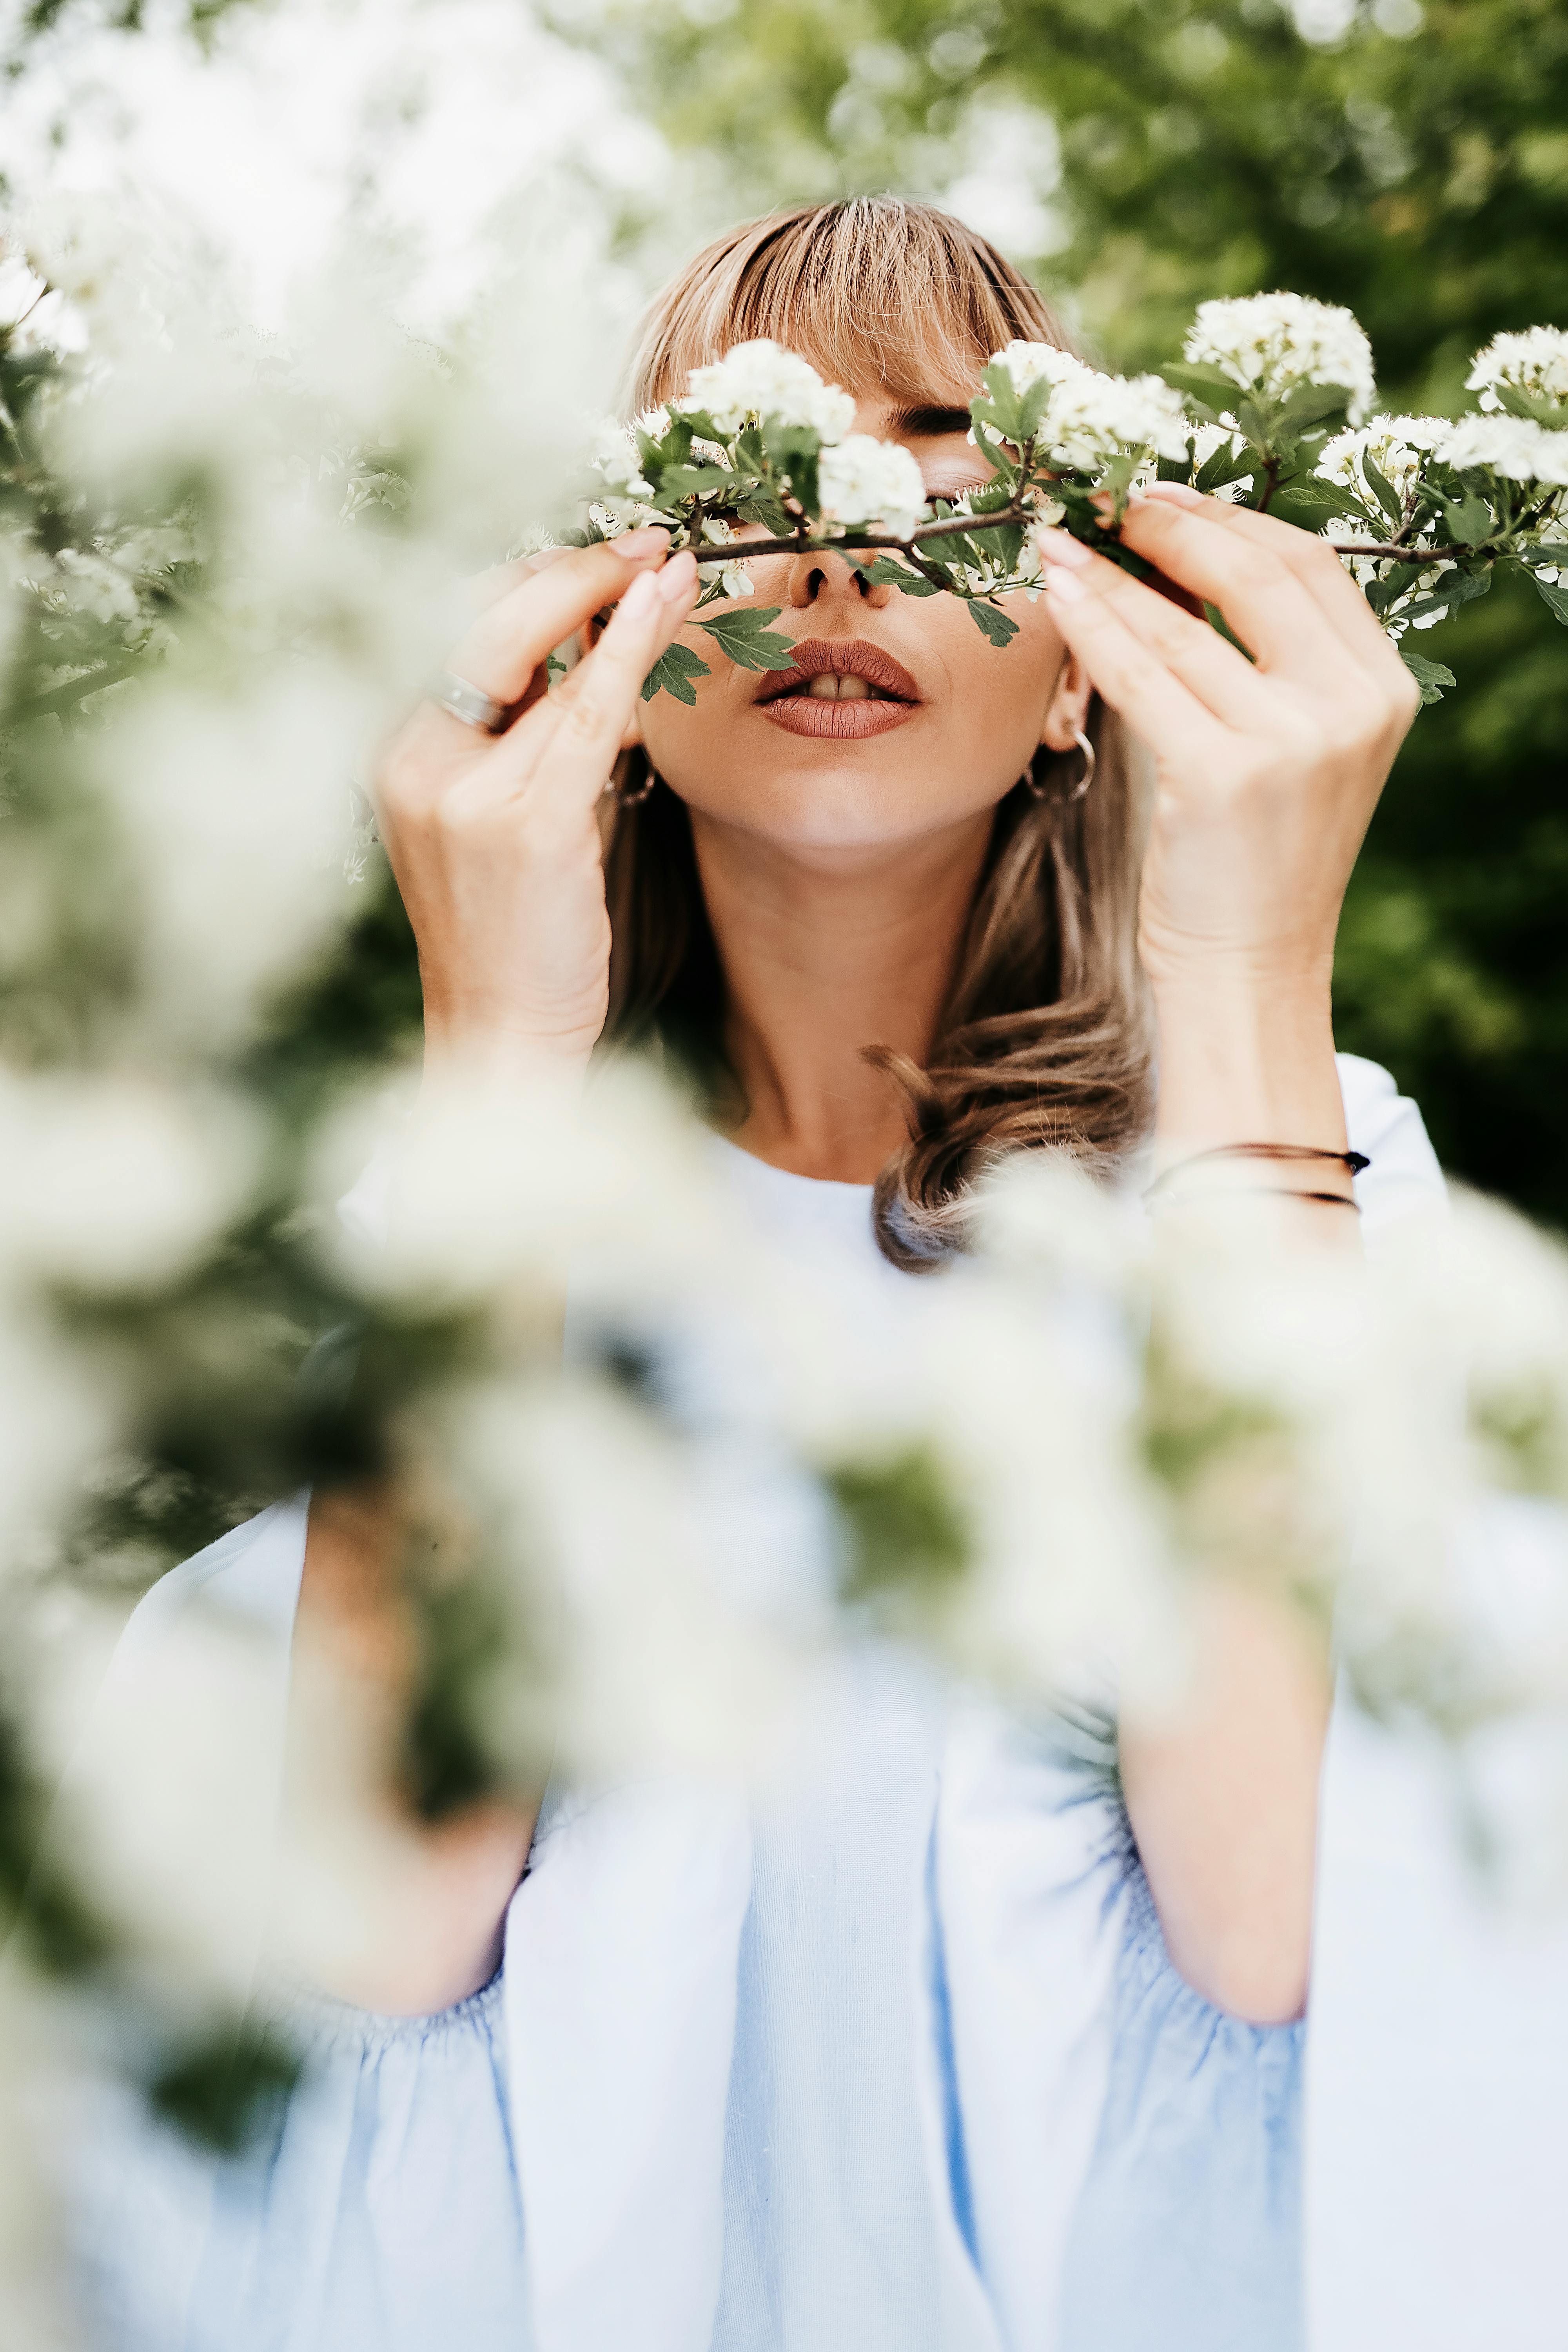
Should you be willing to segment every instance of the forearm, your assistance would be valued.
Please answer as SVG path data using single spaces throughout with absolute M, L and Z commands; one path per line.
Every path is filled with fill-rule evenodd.
M 342 1940 L 337 1965 L 320 1989 L 361 2006 L 399 2014 L 433 2014 L 479 1989 L 497 1967 L 505 1912 L 528 1857 L 537 1807 L 500 1801 L 475 1805 L 435 1826 L 413 1821 L 389 1786 L 416 1661 L 414 1629 L 399 1577 L 399 1555 L 415 1532 L 404 1501 L 388 1485 L 321 1493 L 311 1504 L 296 1634 L 296 1687 L 291 1711 L 289 1813 L 296 1852 L 310 1853 L 320 1832 L 322 1796 L 330 1811 L 344 1793 L 311 1785 L 321 1753 L 320 1707 L 328 1706 L 339 1738 L 344 1723 L 357 1726 L 369 1751 L 371 1775 L 352 1786 L 350 1832 L 362 1844 L 363 1933 Z M 336 1740 L 326 1750 L 330 1770 L 342 1770 Z
M 1222 2007 L 1262 2023 L 1294 2017 L 1304 2004 L 1310 1959 L 1319 1778 L 1331 1697 L 1325 1641 L 1287 1600 L 1215 1581 L 1199 1603 L 1194 1677 L 1174 1715 L 1159 1727 L 1124 1730 L 1121 1764 L 1129 1811 L 1173 1960 L 1192 1984 Z M 1334 1057 L 1326 969 L 1294 985 L 1260 985 L 1255 975 L 1214 971 L 1170 982 L 1155 993 L 1161 1046 L 1157 1160 L 1166 1169 L 1217 1146 L 1253 1142 L 1345 1150 L 1344 1113 Z M 1206 1162 L 1193 1189 L 1205 1201 L 1214 1187 L 1239 1187 L 1262 1216 L 1276 1213 L 1303 1246 L 1355 1244 L 1354 1215 L 1325 1202 L 1253 1200 L 1254 1192 L 1326 1191 L 1349 1196 L 1349 1173 L 1331 1160 L 1260 1160 Z M 1182 1209 L 1161 1211 L 1169 1246 L 1182 1247 Z

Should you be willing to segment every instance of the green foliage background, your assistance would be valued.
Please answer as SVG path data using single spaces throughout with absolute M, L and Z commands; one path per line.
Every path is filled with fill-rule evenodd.
M 1468 354 L 1498 331 L 1568 320 L 1568 7 L 1560 0 L 1386 0 L 1340 10 L 1337 38 L 1328 0 L 1300 0 L 1296 17 L 1268 0 L 657 0 L 605 18 L 598 35 L 648 91 L 666 132 L 694 159 L 693 237 L 742 211 L 881 186 L 940 195 L 962 171 L 976 108 L 1028 104 L 1054 121 L 1061 147 L 1053 251 L 1025 259 L 1101 360 L 1129 369 L 1171 356 L 1194 304 L 1205 296 L 1288 288 L 1351 305 L 1372 334 L 1388 407 L 1458 408 Z M 1510 583 L 1420 644 L 1459 673 L 1459 691 L 1420 717 L 1376 818 L 1347 907 L 1337 975 L 1340 1042 L 1386 1063 L 1420 1102 L 1447 1166 L 1560 1223 L 1568 1214 L 1568 640 L 1528 587 Z

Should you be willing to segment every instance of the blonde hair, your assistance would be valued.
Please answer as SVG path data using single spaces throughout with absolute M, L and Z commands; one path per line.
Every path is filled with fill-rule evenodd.
M 884 1254 L 910 1270 L 933 1264 L 963 1241 L 970 1187 L 1001 1156 L 1022 1148 L 1063 1145 L 1100 1171 L 1113 1168 L 1147 1131 L 1153 1096 L 1150 1035 L 1134 943 L 1142 833 L 1119 724 L 1095 698 L 1086 729 L 1098 754 L 1094 789 L 1079 802 L 1036 798 L 1022 782 L 1004 798 L 927 1069 L 878 1046 L 868 1054 L 903 1090 L 910 1131 L 875 1186 L 876 1229 Z M 1071 346 L 1042 296 L 984 238 L 934 206 L 877 195 L 784 212 L 737 227 L 702 250 L 650 306 L 631 366 L 628 404 L 640 411 L 680 390 L 689 371 L 750 337 L 771 337 L 857 394 L 882 387 L 901 405 L 966 404 L 985 359 L 1013 338 Z M 608 1041 L 651 1044 L 682 1057 L 720 1105 L 735 1084 L 723 1053 L 724 974 L 702 899 L 687 809 L 663 787 L 617 815 L 606 862 L 613 937 Z M 1048 791 L 1057 761 L 1042 751 L 1036 769 Z

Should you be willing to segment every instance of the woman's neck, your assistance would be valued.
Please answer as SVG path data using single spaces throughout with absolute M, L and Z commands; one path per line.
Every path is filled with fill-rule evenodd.
M 924 1066 L 946 998 L 988 845 L 993 818 L 990 812 L 890 851 L 792 854 L 693 813 L 693 835 L 702 887 L 728 988 L 726 1045 L 743 1092 L 747 1111 L 731 1139 L 760 1159 L 802 1175 L 854 1182 L 870 1182 L 906 1134 L 902 1108 L 889 1078 L 862 1058 L 868 1046 L 887 1046 Z

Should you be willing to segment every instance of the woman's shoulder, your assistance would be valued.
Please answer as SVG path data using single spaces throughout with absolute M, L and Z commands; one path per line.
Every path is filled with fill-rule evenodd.
M 1400 1092 L 1395 1077 L 1382 1066 L 1358 1055 L 1342 1053 L 1336 1056 L 1350 1147 L 1366 1157 L 1371 1164 L 1355 1179 L 1355 1191 L 1368 1231 L 1373 1231 L 1405 1214 L 1443 1203 L 1446 1192 L 1442 1171 L 1416 1102 Z
M 116 1667 L 121 1670 L 135 1664 L 195 1606 L 212 1610 L 260 1633 L 288 1639 L 292 1633 L 303 1565 L 309 1493 L 306 1489 L 233 1528 L 193 1557 L 167 1572 L 146 1592 L 131 1615 L 117 1650 Z

